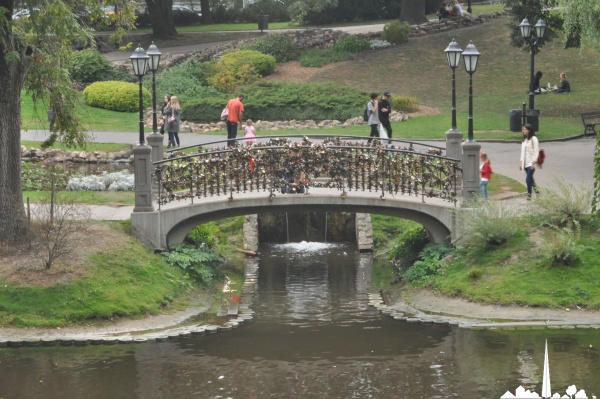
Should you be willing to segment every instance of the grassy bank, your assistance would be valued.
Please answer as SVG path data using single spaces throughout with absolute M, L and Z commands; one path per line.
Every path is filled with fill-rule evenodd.
M 63 201 L 93 205 L 134 205 L 134 192 L 100 191 L 68 191 L 60 193 Z M 45 201 L 49 198 L 49 191 L 23 191 L 23 199 L 25 203 L 28 199 L 33 203 Z

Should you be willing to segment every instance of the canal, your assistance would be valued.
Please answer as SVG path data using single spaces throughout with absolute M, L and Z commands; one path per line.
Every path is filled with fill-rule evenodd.
M 518 385 L 540 392 L 544 357 L 544 343 L 547 337 L 553 390 L 563 395 L 567 387 L 574 384 L 589 393 L 600 394 L 600 336 L 595 329 L 551 330 L 487 330 L 475 331 L 453 327 L 411 324 L 383 315 L 370 306 L 372 257 L 358 252 L 349 244 L 300 243 L 262 246 L 260 259 L 248 259 L 246 267 L 258 269 L 256 293 L 249 298 L 255 320 L 230 331 L 172 342 L 108 346 L 19 348 L 0 350 L 0 399 L 24 398 L 97 399 L 133 398 L 148 399 L 171 398 L 235 399 L 266 398 L 499 398 L 509 389 L 513 394 Z

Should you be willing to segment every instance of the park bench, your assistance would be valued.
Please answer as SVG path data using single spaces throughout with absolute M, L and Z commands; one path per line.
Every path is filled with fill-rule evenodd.
M 600 111 L 592 111 L 590 112 L 582 112 L 581 115 L 582 121 L 584 125 L 585 130 L 584 131 L 584 135 L 596 135 L 596 126 L 600 124 Z

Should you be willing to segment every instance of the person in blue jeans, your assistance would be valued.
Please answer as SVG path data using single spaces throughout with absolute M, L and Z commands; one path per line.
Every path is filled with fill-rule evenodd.
M 480 195 L 482 195 L 485 200 L 488 200 L 488 183 L 491 178 L 492 173 L 491 164 L 488 157 L 486 153 L 482 152 L 480 154 Z
M 538 192 L 534 178 L 534 175 L 538 159 L 539 149 L 539 142 L 535 134 L 534 127 L 530 124 L 526 124 L 523 128 L 523 141 L 521 147 L 520 165 L 519 169 L 526 172 L 526 178 L 525 180 L 527 188 L 527 201 L 531 200 L 532 195 L 532 191 Z

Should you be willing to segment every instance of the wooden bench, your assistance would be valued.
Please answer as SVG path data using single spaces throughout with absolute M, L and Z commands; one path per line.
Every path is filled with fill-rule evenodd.
M 600 111 L 594 111 L 590 112 L 582 112 L 581 115 L 582 121 L 584 125 L 585 130 L 584 131 L 584 135 L 596 135 L 596 126 L 600 124 Z

